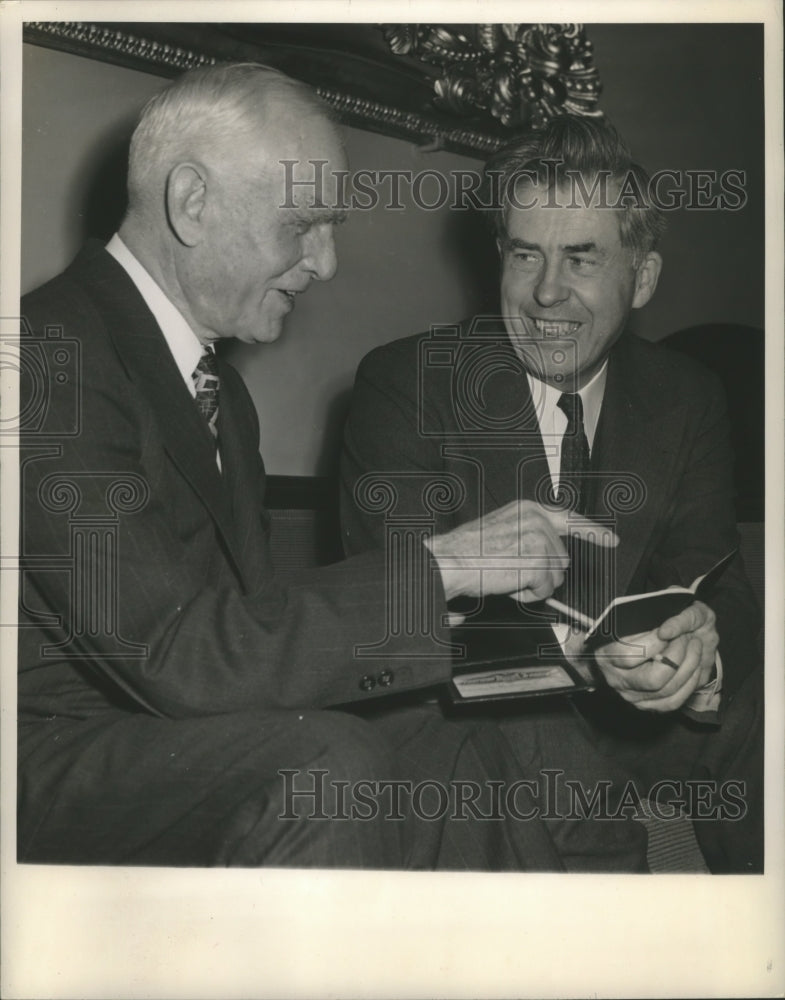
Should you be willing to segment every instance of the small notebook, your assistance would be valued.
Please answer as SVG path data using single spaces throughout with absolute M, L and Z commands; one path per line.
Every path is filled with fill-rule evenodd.
M 738 551 L 735 547 L 704 574 L 696 578 L 689 587 L 676 586 L 649 593 L 625 596 L 614 599 L 596 620 L 586 636 L 587 649 L 591 650 L 612 640 L 654 630 L 669 618 L 680 613 L 695 601 L 706 597 Z

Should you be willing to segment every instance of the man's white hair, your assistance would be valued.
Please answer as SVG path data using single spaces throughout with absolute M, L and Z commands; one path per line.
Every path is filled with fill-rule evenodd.
M 130 145 L 128 175 L 129 210 L 136 210 L 153 200 L 160 205 L 166 177 L 175 163 L 198 157 L 206 151 L 227 146 L 258 134 L 271 103 L 277 98 L 334 121 L 332 110 L 308 86 L 264 65 L 252 63 L 235 63 L 203 67 L 189 71 L 151 98 L 143 108 Z

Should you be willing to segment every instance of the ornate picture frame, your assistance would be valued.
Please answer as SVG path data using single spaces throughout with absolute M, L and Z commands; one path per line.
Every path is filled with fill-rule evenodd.
M 467 155 L 489 155 L 515 134 L 563 113 L 597 116 L 601 85 L 587 33 L 581 24 L 472 24 L 468 25 L 378 24 L 167 23 L 26 22 L 24 41 L 171 78 L 190 67 L 227 60 L 264 62 L 312 85 L 348 125 Z

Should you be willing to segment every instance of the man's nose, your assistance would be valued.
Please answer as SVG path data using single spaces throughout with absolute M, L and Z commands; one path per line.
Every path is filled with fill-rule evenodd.
M 534 297 L 538 304 L 544 307 L 550 307 L 563 301 L 569 297 L 570 291 L 568 285 L 564 279 L 563 271 L 558 261 L 544 263 L 534 287 Z
M 307 233 L 305 251 L 302 262 L 304 266 L 316 280 L 328 281 L 335 275 L 337 268 L 337 255 L 335 245 L 333 228 L 331 224 L 315 226 Z

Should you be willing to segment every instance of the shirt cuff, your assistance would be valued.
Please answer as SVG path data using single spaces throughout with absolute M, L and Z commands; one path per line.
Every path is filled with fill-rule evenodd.
M 682 707 L 682 711 L 690 717 L 698 721 L 715 723 L 719 721 L 719 711 L 722 687 L 723 671 L 721 657 L 718 650 L 715 659 L 715 676 L 706 684 L 694 692 Z

